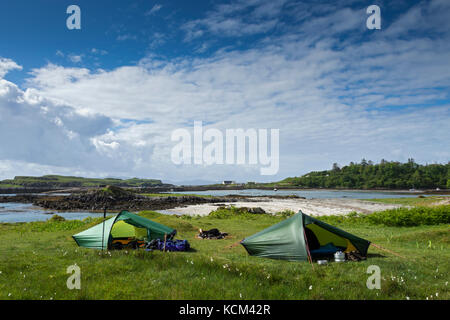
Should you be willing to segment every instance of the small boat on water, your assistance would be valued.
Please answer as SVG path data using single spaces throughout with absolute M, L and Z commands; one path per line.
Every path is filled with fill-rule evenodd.
M 277 188 L 274 188 L 273 191 L 277 191 Z

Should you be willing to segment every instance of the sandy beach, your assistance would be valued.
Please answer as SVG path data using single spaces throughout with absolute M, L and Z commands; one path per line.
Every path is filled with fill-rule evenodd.
M 353 199 L 287 199 L 265 198 L 249 198 L 252 200 L 260 200 L 259 202 L 241 201 L 232 203 L 236 207 L 249 207 L 247 208 L 259 207 L 270 213 L 274 213 L 286 210 L 291 210 L 295 212 L 299 210 L 310 215 L 329 215 L 346 214 L 353 211 L 361 213 L 367 213 L 400 207 L 400 205 L 385 204 Z M 207 204 L 191 205 L 164 210 L 165 213 L 174 214 L 197 215 L 204 216 L 217 209 L 218 206 L 229 206 L 231 203 L 217 203 L 215 204 Z

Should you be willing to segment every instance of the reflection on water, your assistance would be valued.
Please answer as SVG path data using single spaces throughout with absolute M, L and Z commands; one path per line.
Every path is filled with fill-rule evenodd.
M 0 222 L 3 223 L 28 222 L 37 221 L 43 221 L 47 220 L 51 218 L 53 214 L 57 214 L 63 217 L 68 220 L 81 220 L 88 217 L 101 217 L 104 215 L 102 213 L 80 212 L 57 212 L 53 211 L 43 210 L 31 204 L 15 203 L 0 203 Z

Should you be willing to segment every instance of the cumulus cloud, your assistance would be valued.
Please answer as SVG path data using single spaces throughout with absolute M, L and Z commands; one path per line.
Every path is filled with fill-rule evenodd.
M 83 115 L 68 104 L 61 104 L 46 98 L 32 90 L 23 91 L 16 84 L 0 78 L 0 161 L 19 161 L 46 166 L 57 166 L 76 167 L 90 161 L 91 168 L 100 167 L 101 161 L 97 158 L 102 156 L 90 141 L 91 137 L 102 134 L 113 124 L 110 119 L 102 115 Z

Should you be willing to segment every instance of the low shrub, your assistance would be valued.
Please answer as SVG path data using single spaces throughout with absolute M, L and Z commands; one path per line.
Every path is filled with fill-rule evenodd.
M 221 219 L 227 219 L 236 217 L 245 218 L 253 218 L 258 215 L 257 214 L 253 214 L 247 211 L 247 208 L 238 208 L 234 206 L 231 206 L 227 207 L 220 207 L 214 211 L 213 211 L 209 214 L 209 218 L 210 217 Z
M 284 211 L 278 212 L 277 211 L 276 216 L 280 216 L 288 218 L 289 217 L 290 217 L 297 213 L 291 210 L 282 210 Z
M 53 221 L 57 222 L 55 221 L 62 222 L 60 221 L 65 221 L 67 220 L 63 217 L 56 214 L 54 214 L 49 220 L 49 221 Z
M 388 226 L 408 226 L 431 225 L 443 224 L 450 223 L 450 206 L 446 205 L 441 206 L 429 207 L 399 208 L 377 212 L 367 215 L 365 219 L 370 223 L 375 224 L 382 224 Z
M 333 225 L 345 223 L 348 224 L 356 224 L 367 223 L 375 225 L 381 225 L 397 227 L 403 227 L 425 225 L 434 225 L 450 223 L 450 205 L 441 205 L 443 206 L 405 208 L 405 207 L 381 211 L 370 214 L 365 214 L 353 212 L 346 215 L 316 216 L 314 218 Z

